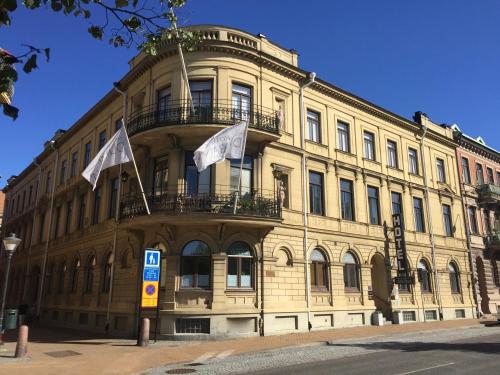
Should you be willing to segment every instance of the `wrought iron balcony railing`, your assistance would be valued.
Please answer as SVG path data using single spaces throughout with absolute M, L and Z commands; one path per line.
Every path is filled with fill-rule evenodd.
M 478 198 L 479 202 L 482 203 L 500 203 L 500 187 L 492 184 L 484 184 L 477 186 Z
M 236 214 L 234 210 L 235 200 L 235 193 L 230 193 L 220 194 L 216 193 L 208 194 L 182 194 L 177 192 L 167 193 L 157 194 L 147 194 L 146 199 L 152 213 L 163 213 L 167 215 L 182 215 L 199 213 L 230 216 L 234 215 L 239 216 L 246 216 L 275 219 L 281 219 L 281 206 L 278 198 L 273 194 L 264 195 L 258 192 L 247 193 L 238 198 L 236 206 Z M 146 215 L 146 210 L 142 196 L 139 192 L 125 196 L 121 199 L 120 210 L 120 218 L 128 218 Z
M 495 232 L 497 233 L 488 234 L 490 235 L 485 236 L 485 242 L 487 246 L 500 247 L 500 232 Z
M 278 112 L 271 109 L 260 106 L 253 106 L 242 109 L 234 108 L 232 101 L 222 100 L 217 100 L 210 103 L 202 103 L 196 104 L 193 108 L 188 100 L 183 101 L 173 101 L 152 105 L 133 113 L 129 118 L 127 126 L 129 136 L 151 129 L 165 126 L 203 124 L 232 125 L 242 120 L 249 120 L 249 127 L 277 135 L 279 135 L 280 117 Z

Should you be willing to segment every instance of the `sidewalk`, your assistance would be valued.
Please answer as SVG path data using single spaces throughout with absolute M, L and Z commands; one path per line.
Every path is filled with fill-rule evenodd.
M 480 326 L 480 320 L 454 320 L 450 321 L 385 326 L 381 327 L 369 326 L 273 336 L 221 341 L 185 342 L 161 341 L 146 348 L 135 347 L 135 341 L 118 339 L 97 338 L 67 331 L 51 331 L 44 329 L 33 329 L 30 333 L 30 341 L 28 349 L 29 358 L 21 360 L 12 358 L 15 348 L 14 336 L 7 337 L 9 342 L 0 349 L 0 373 L 8 373 L 14 375 L 31 373 L 39 375 L 61 374 L 136 374 L 148 368 L 176 363 L 191 362 L 209 353 L 225 352 L 233 355 L 292 346 L 323 343 L 329 340 L 350 339 L 383 335 L 444 329 L 455 329 L 469 326 Z

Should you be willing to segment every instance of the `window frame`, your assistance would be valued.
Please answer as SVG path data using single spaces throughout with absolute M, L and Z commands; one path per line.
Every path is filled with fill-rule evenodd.
M 450 285 L 451 294 L 461 294 L 460 272 L 459 271 L 458 267 L 454 261 L 452 261 L 448 263 L 448 271 L 449 275 Z
M 182 249 L 181 253 L 180 270 L 180 289 L 194 289 L 209 290 L 211 289 L 212 275 L 212 256 L 210 248 L 204 241 L 198 240 L 192 240 L 185 244 Z M 208 255 L 185 255 L 184 253 L 189 245 L 194 242 L 198 242 L 207 248 Z M 199 285 L 200 265 L 202 261 L 208 261 L 208 269 L 209 269 L 207 285 Z M 194 259 L 191 267 L 193 270 L 193 274 L 185 274 L 185 269 L 186 267 L 185 263 L 187 259 Z M 192 276 L 192 281 L 189 286 L 184 286 L 183 283 L 184 283 L 183 276 Z
M 308 133 L 308 141 L 314 142 L 320 144 L 322 143 L 321 126 L 321 113 L 308 108 L 306 111 L 306 118 Z
M 255 259 L 254 252 L 250 246 L 246 242 L 242 241 L 237 241 L 232 243 L 226 252 L 227 257 L 226 278 L 226 289 L 245 290 L 254 290 L 255 286 L 255 279 L 254 275 Z M 250 277 L 250 286 L 245 286 L 247 285 L 242 286 L 242 276 L 243 262 L 247 262 L 245 261 L 249 261 Z M 230 252 L 235 250 L 236 246 L 244 246 L 248 251 L 250 255 L 230 254 Z M 236 260 L 236 268 L 237 270 L 236 275 L 229 274 L 230 260 Z M 236 285 L 229 285 L 229 276 L 236 276 Z
M 469 159 L 466 157 L 462 156 L 461 158 L 462 178 L 463 183 L 467 184 L 471 184 L 471 175 L 470 170 Z
M 442 183 L 446 183 L 446 178 L 445 163 L 444 159 L 440 158 L 436 158 L 436 165 L 437 177 L 437 181 Z
M 361 290 L 360 275 L 360 271 L 359 260 L 355 253 L 349 250 L 344 254 L 342 258 L 343 268 L 344 288 L 345 292 L 352 293 L 359 293 Z M 354 262 L 346 262 L 346 257 L 351 256 Z M 354 280 L 352 277 L 354 274 Z
M 368 207 L 369 221 L 370 225 L 381 225 L 380 204 L 380 192 L 378 187 L 367 185 L 367 191 Z M 373 204 L 375 205 L 376 213 L 375 221 L 372 220 L 373 216 L 373 209 L 372 202 L 376 202 Z M 375 192 L 375 196 L 371 196 L 370 194 L 370 190 L 374 191 Z
M 432 280 L 431 275 L 432 275 L 431 270 L 427 261 L 423 259 L 420 259 L 418 264 L 417 267 L 417 272 L 420 280 L 420 284 L 421 292 L 427 294 L 432 294 L 433 292 Z
M 387 141 L 387 163 L 388 167 L 396 169 L 399 169 L 398 152 L 398 146 L 396 141 L 389 139 Z M 395 156 L 392 160 L 391 156 Z
M 309 212 L 314 215 L 325 216 L 324 197 L 324 177 L 323 173 L 311 170 L 308 171 L 309 195 Z M 319 192 L 320 196 L 319 195 L 320 200 L 319 202 L 320 206 L 318 211 L 317 209 L 316 211 L 314 202 L 315 200 L 316 192 Z M 321 179 L 319 184 L 311 182 L 311 175 L 316 175 Z
M 451 206 L 448 204 L 442 204 L 443 221 L 444 225 L 444 233 L 446 237 L 453 237 L 453 222 L 451 210 Z
M 476 162 L 475 164 L 476 172 L 476 185 L 481 185 L 485 184 L 484 173 L 483 165 L 480 163 Z
M 372 132 L 365 130 L 363 133 L 364 155 L 365 159 L 372 161 L 376 161 L 376 151 L 375 138 L 375 134 Z
M 329 291 L 329 277 L 328 272 L 329 268 L 328 263 L 328 259 L 325 253 L 322 249 L 316 248 L 311 251 L 311 253 L 309 256 L 309 268 L 310 278 L 309 282 L 311 291 L 316 292 L 325 292 Z M 317 260 L 320 258 L 313 259 L 313 255 L 317 253 L 321 256 L 322 260 Z M 323 284 L 319 284 L 320 280 L 323 280 Z
M 415 231 L 421 233 L 425 233 L 426 231 L 426 226 L 424 214 L 424 205 L 423 198 L 413 196 L 415 197 L 412 197 L 414 216 Z M 418 207 L 417 205 L 418 202 Z
M 408 149 L 408 158 L 409 168 L 408 166 L 409 173 L 416 175 L 420 175 L 418 153 L 417 149 L 410 147 Z M 414 164 L 413 165 L 412 160 L 414 160 Z
M 356 215 L 355 211 L 354 192 L 354 185 L 353 181 L 348 179 L 340 178 L 339 183 L 340 190 L 341 216 L 342 220 L 355 221 Z M 345 190 L 344 187 L 346 184 L 349 188 L 349 190 Z
M 337 120 L 336 126 L 337 134 L 337 149 L 343 152 L 347 153 L 351 153 L 350 124 L 346 122 L 341 120 Z M 345 127 L 345 129 L 342 128 Z M 340 136 L 342 135 L 343 137 Z M 344 148 L 345 145 L 345 150 Z

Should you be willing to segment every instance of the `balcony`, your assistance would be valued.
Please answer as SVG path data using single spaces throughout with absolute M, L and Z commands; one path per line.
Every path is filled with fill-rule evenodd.
M 500 232 L 496 232 L 489 235 L 485 236 L 485 244 L 490 247 L 500 248 Z
M 478 186 L 477 185 L 478 201 L 481 204 L 491 204 L 495 205 L 500 204 L 500 187 L 492 184 L 483 184 Z
M 261 219 L 268 219 L 274 221 L 281 221 L 281 205 L 278 198 L 272 192 L 265 194 L 261 192 L 254 192 L 245 194 L 237 200 L 236 211 L 234 210 L 235 200 L 235 194 L 230 192 L 225 193 L 197 194 L 183 194 L 176 192 L 167 192 L 160 194 L 147 194 L 146 198 L 152 215 L 157 214 L 163 215 L 164 218 L 169 216 L 173 218 L 173 223 L 180 224 L 184 218 L 188 219 L 188 223 L 195 223 L 197 219 L 203 222 L 210 219 L 223 220 L 233 217 L 246 218 L 250 220 Z M 122 198 L 120 206 L 120 219 L 148 216 L 141 193 L 135 193 Z
M 154 129 L 167 127 L 176 128 L 192 125 L 233 125 L 240 121 L 249 121 L 249 128 L 261 133 L 264 136 L 271 135 L 271 140 L 277 139 L 279 135 L 280 120 L 277 111 L 260 106 L 255 106 L 244 109 L 234 109 L 231 101 L 218 100 L 214 101 L 210 104 L 196 104 L 193 108 L 190 103 L 191 102 L 187 101 L 173 101 L 159 105 L 155 104 L 142 109 L 132 114 L 129 118 L 127 126 L 129 136 L 131 137 L 137 134 Z

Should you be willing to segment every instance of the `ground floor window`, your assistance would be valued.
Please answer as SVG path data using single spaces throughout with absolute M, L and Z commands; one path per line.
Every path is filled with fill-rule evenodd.
M 194 240 L 184 246 L 181 258 L 181 288 L 209 288 L 210 284 L 211 266 L 211 253 L 208 245 L 201 241 Z
M 234 242 L 227 252 L 228 259 L 227 260 L 227 288 L 252 288 L 253 284 L 252 279 L 254 258 L 253 257 L 252 251 L 248 244 L 241 242 Z

